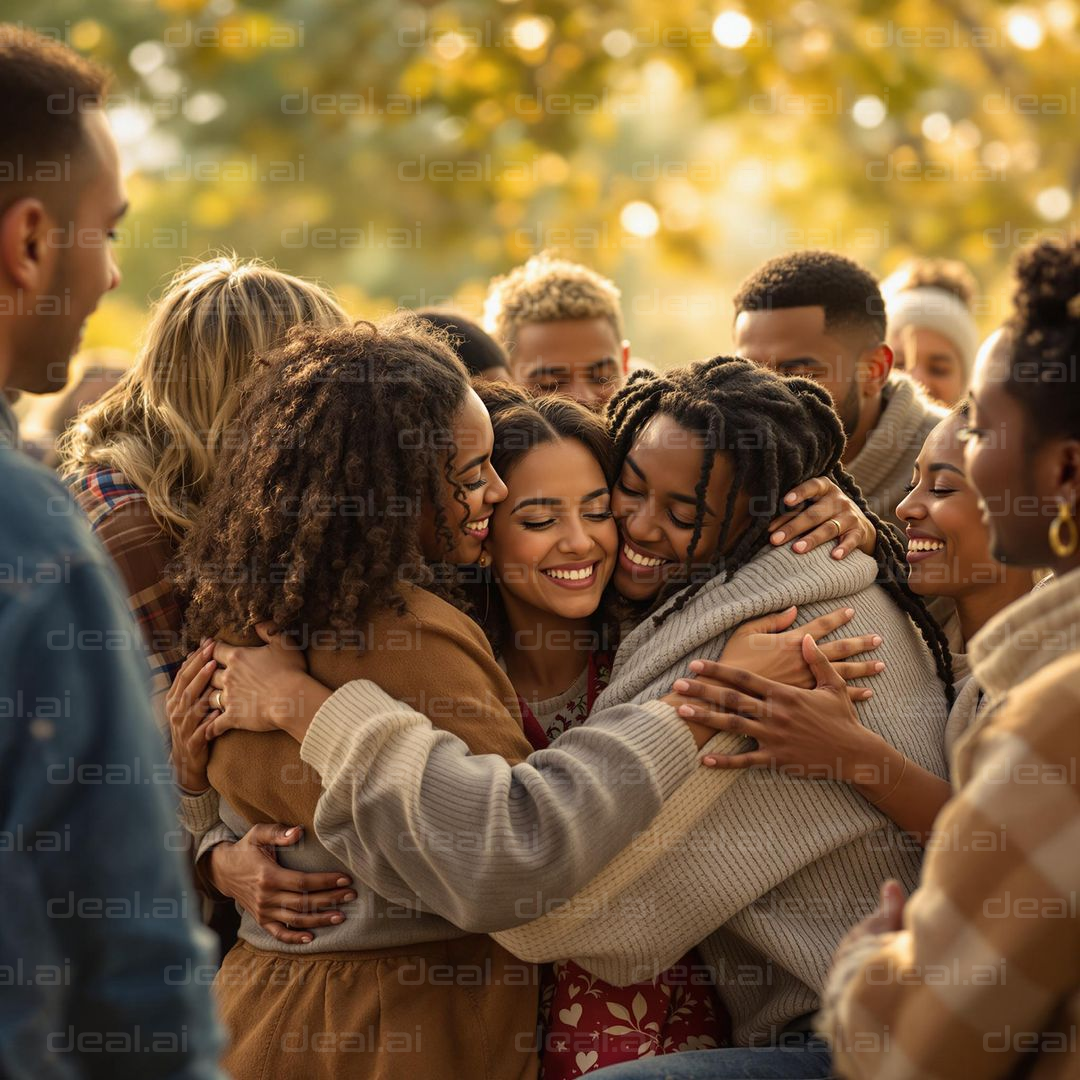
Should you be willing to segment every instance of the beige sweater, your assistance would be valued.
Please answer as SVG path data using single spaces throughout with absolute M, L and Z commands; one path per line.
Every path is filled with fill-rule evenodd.
M 495 937 L 525 960 L 572 958 L 610 982 L 630 984 L 662 971 L 699 941 L 734 1019 L 737 1044 L 768 1042 L 789 1021 L 816 1008 L 831 954 L 846 929 L 870 910 L 880 882 L 891 875 L 914 886 L 922 853 L 895 825 L 842 783 L 777 777 L 769 772 L 718 772 L 701 769 L 670 797 L 657 820 L 570 902 L 502 862 L 496 846 L 489 855 L 483 878 L 446 908 L 461 925 L 471 925 L 495 894 L 518 895 L 517 923 L 541 913 L 531 925 Z M 658 631 L 647 622 L 631 633 L 618 652 L 612 679 L 588 724 L 555 741 L 545 754 L 558 754 L 564 740 L 608 729 L 607 712 L 666 693 L 693 657 L 718 658 L 729 631 L 749 618 L 798 603 L 800 623 L 850 602 L 858 612 L 843 634 L 882 633 L 887 670 L 874 681 L 875 697 L 860 706 L 861 720 L 924 767 L 944 777 L 945 698 L 926 649 L 904 615 L 875 583 L 876 565 L 859 552 L 838 563 L 823 549 L 799 557 L 783 547 L 764 551 L 727 583 L 713 581 Z M 377 710 L 358 726 L 356 712 L 364 706 L 363 683 L 337 691 L 313 725 L 300 753 L 321 772 L 327 790 L 314 817 L 319 836 L 327 847 L 347 846 L 350 866 L 364 865 L 368 881 L 394 870 L 375 850 L 362 805 L 376 794 L 381 829 L 406 830 L 428 792 L 461 790 L 462 778 L 480 787 L 486 774 L 498 783 L 499 765 L 487 758 L 448 757 L 450 738 L 415 720 L 395 739 L 392 709 Z M 411 885 L 422 895 L 431 871 L 410 857 Z M 710 745 L 731 749 L 744 745 L 741 738 L 723 735 Z M 347 723 L 379 752 L 343 737 Z M 442 811 L 449 829 L 461 818 L 449 802 Z M 549 847 L 549 837 L 536 835 L 538 862 Z
M 869 434 L 863 448 L 847 468 L 865 496 L 870 507 L 877 515 L 903 531 L 904 525 L 895 514 L 896 508 L 905 495 L 905 486 L 911 482 L 915 461 L 928 434 L 948 414 L 943 407 L 933 404 L 920 388 L 906 375 L 895 373 L 890 378 L 885 389 L 884 407 L 877 424 Z
M 955 749 L 955 782 L 958 792 L 936 822 L 918 890 L 908 899 L 900 932 L 865 937 L 844 951 L 830 975 L 820 1027 L 832 1041 L 838 1075 L 863 1080 L 976 1080 L 1019 1075 L 1043 1078 L 1078 1076 L 1077 1034 L 1080 1029 L 1080 858 L 1080 831 L 1080 569 L 1015 602 L 988 622 L 970 644 L 973 676 L 984 688 L 984 707 Z

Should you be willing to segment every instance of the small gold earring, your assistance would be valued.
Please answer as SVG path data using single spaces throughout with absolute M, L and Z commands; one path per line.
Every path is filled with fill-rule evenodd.
M 1064 499 L 1059 499 L 1058 512 L 1057 516 L 1049 527 L 1048 539 L 1052 552 L 1059 558 L 1067 558 L 1072 556 L 1080 545 L 1080 533 L 1069 506 Z
M 479 557 L 479 564 L 482 568 L 486 568 L 491 565 L 492 558 L 487 550 L 482 550 Z

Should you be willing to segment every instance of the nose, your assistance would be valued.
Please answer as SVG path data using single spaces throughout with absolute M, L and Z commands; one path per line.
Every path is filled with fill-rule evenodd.
M 493 467 L 491 467 L 489 481 L 485 490 L 484 501 L 489 504 L 493 505 L 502 502 L 506 497 L 509 490 L 498 473 Z
M 593 548 L 593 539 L 586 528 L 582 519 L 576 515 L 567 520 L 565 528 L 559 542 L 559 550 L 569 555 L 586 554 Z
M 926 515 L 925 507 L 922 505 L 916 489 L 908 493 L 902 501 L 897 505 L 896 514 L 899 519 L 906 522 L 924 519 Z
M 590 409 L 595 409 L 603 402 L 602 391 L 590 381 L 572 382 L 567 389 L 567 394 L 579 403 Z
M 110 254 L 110 264 L 109 283 L 107 287 L 107 291 L 112 291 L 118 287 L 122 279 L 122 275 L 117 261 L 115 257 Z
M 639 503 L 625 516 L 619 522 L 622 529 L 630 539 L 644 544 L 653 543 L 662 538 L 663 534 L 653 515 L 649 499 Z

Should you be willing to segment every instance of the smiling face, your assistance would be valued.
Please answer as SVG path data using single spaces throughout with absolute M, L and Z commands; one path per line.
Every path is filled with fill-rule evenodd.
M 905 523 L 908 542 L 909 585 L 918 595 L 962 597 L 1001 579 L 1001 569 L 991 555 L 989 533 L 982 519 L 978 495 L 969 482 L 965 471 L 963 443 L 959 436 L 967 421 L 958 415 L 951 415 L 941 422 L 928 436 L 916 462 L 911 486 L 907 495 L 897 508 L 897 516 Z
M 524 626 L 536 612 L 549 612 L 571 620 L 593 616 L 613 571 L 619 539 L 610 508 L 610 494 L 602 468 L 582 443 L 569 438 L 542 444 L 519 459 L 506 476 L 509 495 L 493 512 L 491 535 L 486 545 L 511 626 Z
M 934 330 L 907 325 L 895 335 L 890 335 L 889 344 L 893 350 L 896 370 L 905 372 L 924 387 L 931 396 L 949 406 L 954 405 L 964 395 L 966 378 L 960 350 L 949 338 Z
M 425 557 L 429 562 L 468 564 L 479 560 L 483 544 L 489 533 L 492 509 L 505 498 L 507 489 L 490 461 L 493 444 L 493 434 L 489 413 L 475 391 L 469 389 L 457 416 L 452 434 L 456 451 L 449 465 L 450 481 L 444 482 L 442 504 L 453 540 L 453 547 L 449 552 L 436 531 L 434 509 L 426 505 L 420 521 L 420 544 Z M 467 510 L 462 508 L 461 499 L 467 504 Z
M 629 344 L 620 341 L 611 322 L 604 317 L 526 323 L 519 328 L 511 355 L 511 370 L 514 380 L 535 394 L 559 393 L 569 397 L 594 410 L 601 409 L 614 392 L 625 383 L 629 354 Z
M 646 601 L 656 597 L 666 582 L 683 571 L 689 555 L 697 505 L 694 493 L 700 480 L 705 454 L 703 437 L 683 427 L 672 417 L 661 413 L 649 420 L 638 434 L 624 462 L 612 496 L 612 509 L 619 527 L 620 547 L 613 581 L 620 594 L 632 601 Z M 731 455 L 717 451 L 705 496 L 703 527 L 694 555 L 695 564 L 707 563 L 716 555 L 732 478 Z M 744 493 L 737 498 L 728 540 L 737 536 L 748 520 L 748 497 Z

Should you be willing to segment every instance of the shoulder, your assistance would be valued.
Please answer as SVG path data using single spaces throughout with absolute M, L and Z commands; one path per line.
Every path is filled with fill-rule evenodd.
M 126 508 L 129 513 L 150 517 L 149 504 L 144 492 L 133 484 L 120 472 L 105 466 L 93 466 L 67 478 L 66 483 L 74 499 L 87 516 L 92 528 L 96 531 L 109 517 L 122 508 Z
M 1073 649 L 1047 665 L 1009 692 L 995 714 L 994 727 L 1023 737 L 1040 755 L 1055 756 L 1080 752 L 1080 726 L 1076 721 L 1080 708 L 1080 649 Z
M 480 626 L 467 614 L 447 601 L 428 590 L 414 586 L 403 586 L 407 614 L 417 631 L 433 641 L 442 640 L 482 651 L 494 660 L 490 645 Z

